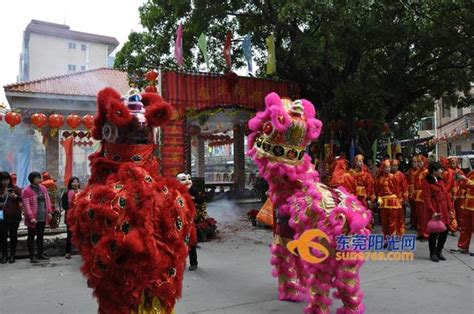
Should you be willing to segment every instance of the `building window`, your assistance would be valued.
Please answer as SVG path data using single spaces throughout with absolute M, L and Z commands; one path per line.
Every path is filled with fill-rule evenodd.
M 71 42 L 69 44 L 69 49 L 76 49 L 76 44 Z
M 85 66 L 81 66 L 81 71 L 85 71 L 86 69 L 86 67 Z
M 442 117 L 445 118 L 450 118 L 451 116 L 451 102 L 449 98 L 450 97 L 444 96 L 442 98 Z
M 456 145 L 455 150 L 456 155 L 459 156 L 461 155 L 461 145 Z
M 81 51 L 86 51 L 86 44 L 81 44 Z
M 68 71 L 71 72 L 72 72 L 76 71 L 76 66 L 74 65 L 69 64 L 68 67 Z

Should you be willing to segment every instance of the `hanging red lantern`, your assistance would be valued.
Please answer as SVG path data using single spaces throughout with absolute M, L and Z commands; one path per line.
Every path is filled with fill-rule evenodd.
M 64 119 L 63 115 L 57 114 L 53 114 L 49 116 L 48 121 L 50 127 L 54 129 L 59 129 L 64 123 Z
M 151 71 L 148 71 L 145 75 L 146 80 L 149 81 L 154 81 L 158 78 L 158 74 L 157 71 L 153 70 L 149 70 Z
M 81 123 L 81 118 L 77 115 L 75 114 L 71 114 L 67 117 L 66 122 L 70 128 L 74 129 L 73 130 L 79 127 Z
M 10 111 L 5 115 L 5 119 L 6 123 L 10 125 L 11 128 L 13 128 L 17 125 L 21 123 L 22 119 L 20 114 L 16 112 Z
M 84 126 L 88 129 L 92 129 L 93 125 L 94 119 L 93 115 L 86 115 L 82 118 L 82 122 Z
M 31 116 L 31 120 L 32 124 L 36 126 L 37 128 L 41 128 L 46 125 L 47 121 L 48 120 L 46 115 L 41 113 L 36 113 Z

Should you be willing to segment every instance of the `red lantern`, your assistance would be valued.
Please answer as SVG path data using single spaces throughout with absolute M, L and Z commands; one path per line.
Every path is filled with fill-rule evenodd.
M 157 79 L 158 75 L 157 71 L 153 70 L 149 70 L 151 71 L 148 71 L 145 75 L 146 80 L 149 81 L 155 81 Z
M 46 125 L 48 119 L 47 118 L 45 114 L 40 113 L 36 113 L 31 116 L 31 121 L 37 128 L 41 128 Z
M 158 93 L 157 87 L 153 85 L 150 85 L 145 87 L 145 92 L 150 93 L 156 93 L 154 94 Z
M 92 129 L 94 120 L 94 117 L 91 115 L 86 115 L 82 118 L 82 122 L 84 126 L 88 129 Z
M 58 114 L 53 114 L 49 116 L 48 121 L 50 127 L 54 129 L 59 129 L 64 123 L 64 118 L 62 115 Z
M 5 115 L 5 119 L 6 123 L 10 125 L 11 128 L 13 128 L 17 125 L 21 123 L 22 119 L 20 114 L 19 113 L 10 111 Z
M 75 129 L 79 127 L 81 123 L 81 119 L 78 115 L 74 114 L 71 114 L 67 117 L 66 122 L 70 128 Z

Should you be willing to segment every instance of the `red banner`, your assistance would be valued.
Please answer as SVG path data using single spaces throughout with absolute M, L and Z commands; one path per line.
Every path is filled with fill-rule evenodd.
M 224 75 L 220 75 L 205 73 L 184 73 L 168 71 L 163 71 L 162 78 L 163 98 L 176 108 L 183 112 L 190 109 L 202 110 L 225 106 L 233 106 L 237 105 L 244 108 L 254 110 L 262 110 L 264 107 L 264 97 L 271 92 L 277 92 L 280 96 L 293 97 L 290 93 L 290 84 L 287 82 L 278 82 L 270 80 L 247 77 L 238 77 L 236 83 L 230 91 Z
M 62 142 L 65 152 L 65 159 L 64 182 L 67 185 L 69 180 L 72 176 L 73 172 L 73 154 L 74 138 L 71 136 Z

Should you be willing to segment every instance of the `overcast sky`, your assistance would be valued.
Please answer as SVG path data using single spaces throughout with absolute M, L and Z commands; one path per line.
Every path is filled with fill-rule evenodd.
M 19 69 L 19 58 L 21 50 L 23 31 L 31 20 L 35 19 L 68 25 L 72 30 L 110 36 L 117 38 L 121 46 L 127 39 L 129 33 L 133 30 L 140 30 L 138 8 L 145 0 L 0 0 L 0 40 L 1 44 L 0 57 L 0 102 L 6 102 L 3 86 L 15 82 Z

